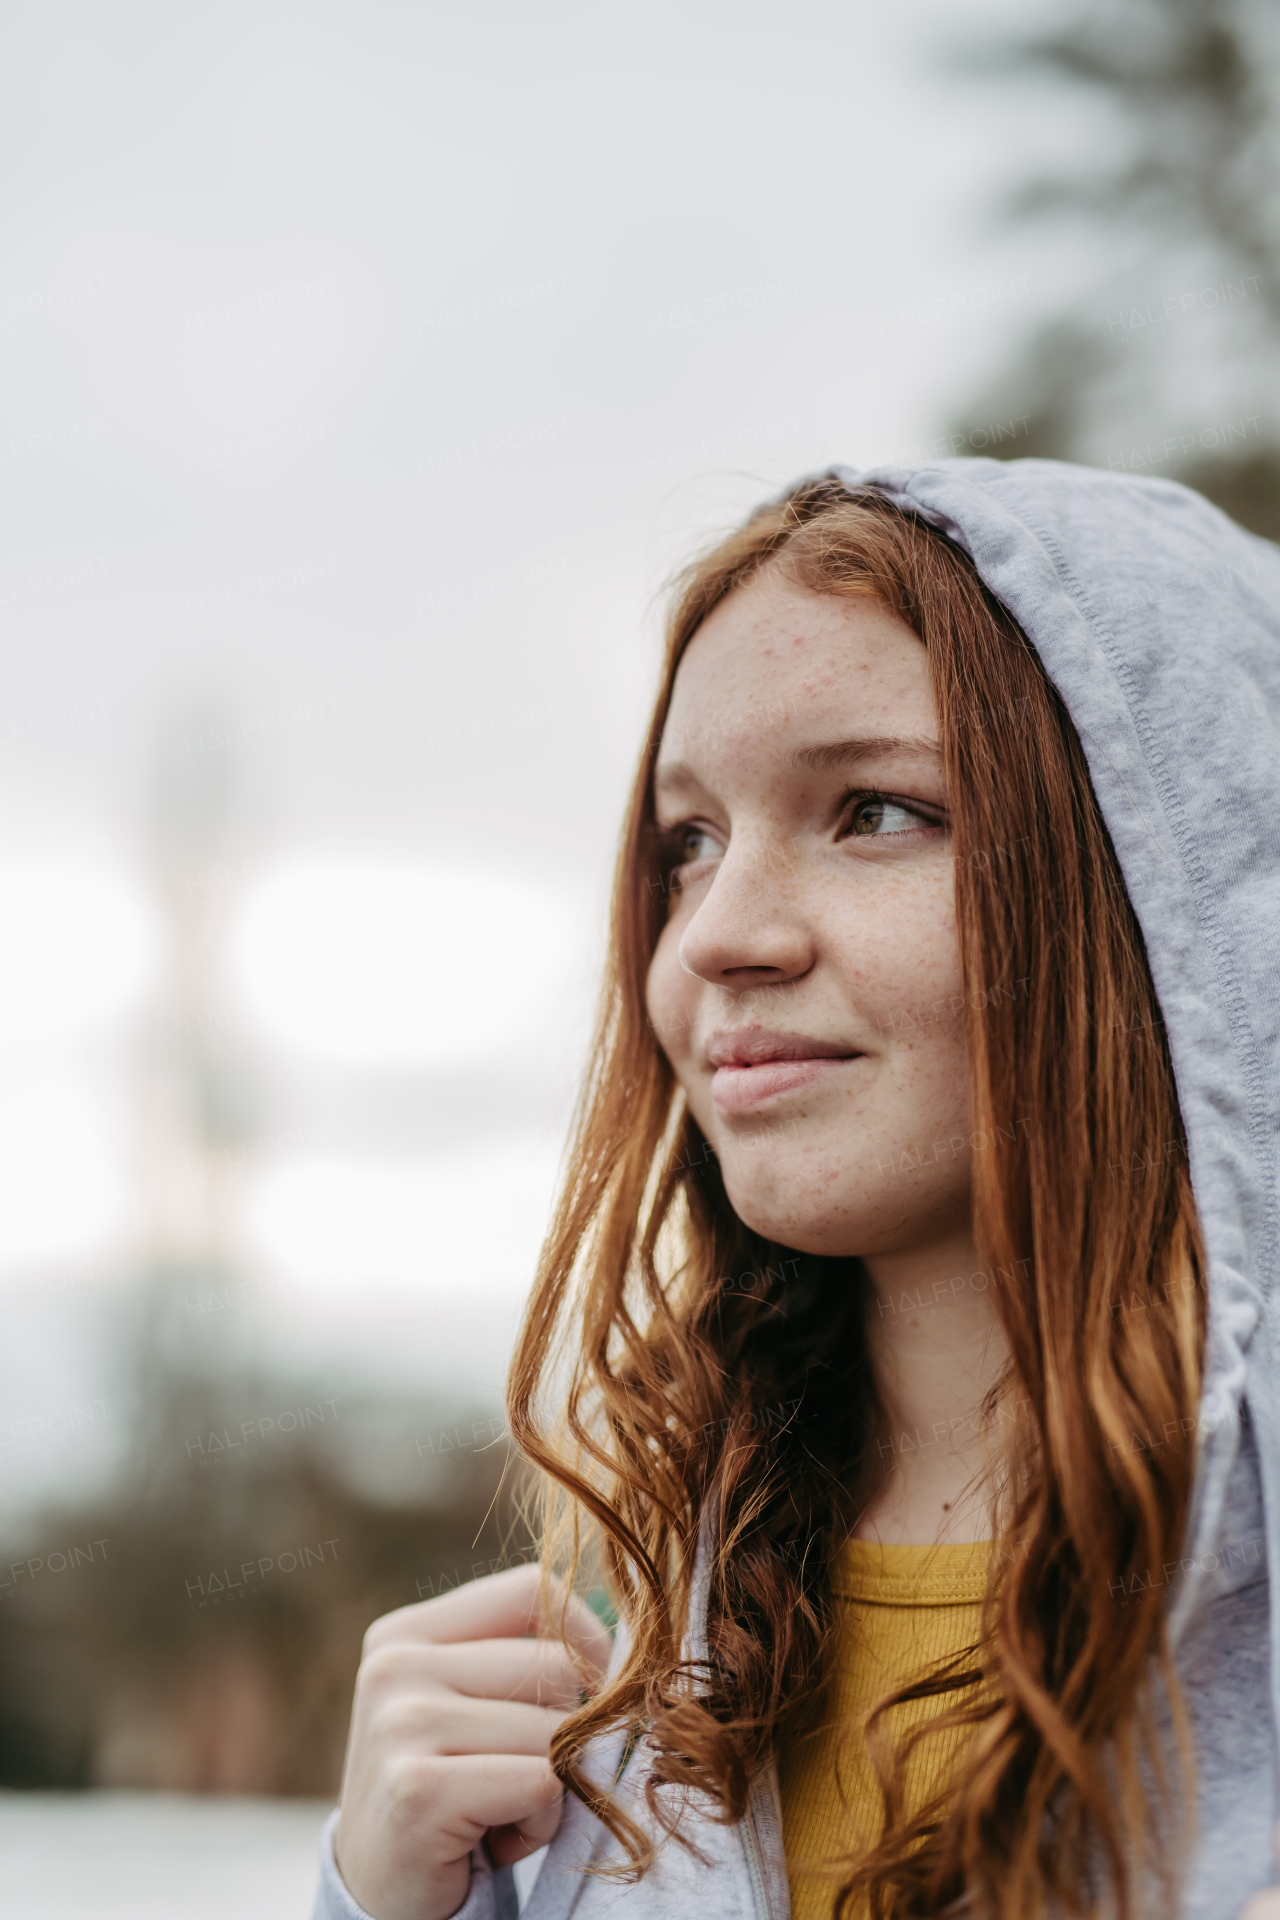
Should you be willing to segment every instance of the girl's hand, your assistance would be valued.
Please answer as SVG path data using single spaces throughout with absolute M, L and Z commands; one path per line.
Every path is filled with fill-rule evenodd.
M 356 1685 L 335 1846 L 338 1871 L 351 1894 L 374 1920 L 448 1920 L 465 1901 L 470 1883 L 470 1852 L 483 1837 L 495 1865 L 508 1865 L 545 1845 L 559 1825 L 563 1791 L 547 1760 L 551 1735 L 607 1663 L 612 1642 L 605 1628 L 582 1602 L 571 1596 L 562 1622 L 571 1654 L 560 1641 L 531 1637 L 542 1625 L 539 1569 L 526 1567 L 507 1571 L 384 1616 L 369 1629 Z
M 1280 1920 L 1280 1885 L 1253 1896 L 1241 1912 L 1238 1920 Z M 1280 1826 L 1277 1826 L 1275 1837 L 1278 1864 L 1280 1864 Z

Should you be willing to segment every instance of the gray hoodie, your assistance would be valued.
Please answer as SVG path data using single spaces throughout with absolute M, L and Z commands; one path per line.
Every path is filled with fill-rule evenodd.
M 1075 723 L 1142 931 L 1170 1046 L 1209 1262 L 1209 1345 L 1198 1429 L 1196 1488 L 1182 1557 L 1148 1573 L 1166 1591 L 1175 1655 L 1193 1721 L 1198 1767 L 1198 1835 L 1181 1920 L 1235 1920 L 1249 1894 L 1273 1882 L 1280 1715 L 1280 1593 L 1272 1594 L 1266 1568 L 1280 1544 L 1280 1300 L 1277 1285 L 1277 1209 L 1280 1166 L 1280 549 L 1241 530 L 1199 496 L 1173 483 L 1047 462 L 955 459 L 919 468 L 834 469 L 845 485 L 870 485 L 951 535 L 1032 642 Z M 612 1842 L 572 1798 L 535 1879 L 493 1869 L 477 1849 L 470 1892 L 457 1920 L 514 1920 L 596 1920 L 617 1902 L 629 1902 L 629 1920 L 789 1920 L 776 1776 L 757 1780 L 746 1819 L 726 1828 L 692 1805 L 683 1824 L 705 1861 L 669 1841 L 636 1886 L 581 1873 Z M 366 1920 L 335 1872 L 328 1829 L 315 1920 Z M 626 1800 L 637 1794 L 645 1761 L 642 1742 L 618 1783 Z M 594 1762 L 610 1778 L 621 1748 L 605 1741 Z

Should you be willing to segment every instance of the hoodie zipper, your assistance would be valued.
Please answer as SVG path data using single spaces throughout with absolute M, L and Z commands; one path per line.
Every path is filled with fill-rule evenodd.
M 756 1920 L 773 1920 L 768 1899 L 767 1887 L 753 1814 L 749 1802 L 740 1826 L 752 1891 Z

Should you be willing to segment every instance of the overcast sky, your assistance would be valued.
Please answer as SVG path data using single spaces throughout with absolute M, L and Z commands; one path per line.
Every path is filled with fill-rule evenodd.
M 90 813 L 118 832 L 145 783 L 149 739 L 202 690 L 222 699 L 274 776 L 273 831 L 285 840 L 374 842 L 558 872 L 608 847 L 652 674 L 653 649 L 637 639 L 652 588 L 693 538 L 796 472 L 833 459 L 862 463 L 924 447 L 1045 289 L 1026 241 L 990 243 L 978 226 L 992 183 L 1015 179 L 1045 146 L 1043 118 L 944 70 L 958 16 L 942 3 L 754 5 L 589 6 L 228 5 L 205 11 L 133 5 L 20 5 L 9 9 L 4 71 L 0 324 L 5 376 L 3 583 L 10 637 L 0 690 L 8 835 L 54 835 Z M 59 747 L 39 720 L 69 705 L 85 713 Z M 964 10 L 966 34 L 1002 14 L 990 3 Z
M 827 463 L 920 457 L 1071 269 L 1060 244 L 983 226 L 994 197 L 1040 159 L 1078 148 L 1087 121 L 1050 100 L 956 74 L 949 48 L 1028 13 L 1026 5 L 812 0 L 784 11 L 749 0 L 652 0 L 646 7 L 224 4 L 213 9 L 20 2 L 8 7 L 0 72 L 0 349 L 5 387 L 0 534 L 0 858 L 81 858 L 141 873 L 158 761 L 228 763 L 245 797 L 249 864 L 392 860 L 535 890 L 569 930 L 562 971 L 578 1014 L 586 1007 L 605 879 L 656 667 L 655 589 L 694 544 L 797 473 Z M 441 1153 L 461 1143 L 472 1156 L 449 1192 L 482 1206 L 488 1142 L 515 1142 L 500 1171 L 517 1217 L 491 1259 L 510 1276 L 536 1242 L 580 1041 L 570 1016 L 547 1019 L 506 1077 L 461 1063 L 358 1081 L 299 1062 L 279 1100 L 274 1144 L 414 1159 L 417 1181 L 380 1207 L 441 1207 Z M 318 1171 L 291 1164 L 253 1202 L 263 1245 Z M 471 1316 L 467 1365 L 494 1390 L 506 1340 Z M 465 924 L 448 927 L 450 965 L 469 973 Z M 378 1335 L 387 1353 L 405 1344 L 394 1312 Z M 483 1055 L 483 981 L 469 1008 Z M 296 1317 L 273 1337 L 306 1344 Z

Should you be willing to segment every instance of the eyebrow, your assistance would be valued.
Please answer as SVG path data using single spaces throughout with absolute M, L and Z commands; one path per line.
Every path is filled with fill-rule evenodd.
M 935 740 L 922 736 L 873 735 L 795 749 L 791 757 L 792 767 L 797 771 L 824 772 L 879 758 L 895 757 L 922 760 L 935 765 L 941 764 L 944 757 L 941 747 Z M 691 765 L 681 761 L 668 763 L 655 771 L 654 794 L 702 784 Z
M 921 736 L 876 735 L 859 737 L 795 750 L 791 757 L 791 764 L 796 771 L 824 772 L 853 763 L 888 757 L 908 758 L 939 763 L 943 760 L 942 748 L 937 741 Z

